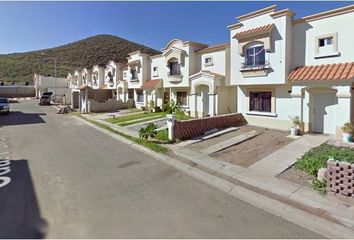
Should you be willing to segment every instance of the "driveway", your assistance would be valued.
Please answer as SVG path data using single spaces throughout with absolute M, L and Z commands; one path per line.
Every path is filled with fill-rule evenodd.
M 321 238 L 321 236 L 263 211 L 230 196 L 153 159 L 130 147 L 86 125 L 72 116 L 55 114 L 55 109 L 51 107 L 39 107 L 34 100 L 12 104 L 12 113 L 8 116 L 0 116 L 0 138 L 5 139 L 9 155 L 12 160 L 10 164 L 11 172 L 5 174 L 12 179 L 9 184 L 0 188 L 0 238 L 46 237 L 51 238 L 231 238 Z

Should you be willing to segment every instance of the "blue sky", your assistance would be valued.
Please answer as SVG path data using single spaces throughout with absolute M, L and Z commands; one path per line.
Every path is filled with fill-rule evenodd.
M 97 34 L 111 34 L 152 47 L 159 50 L 165 46 L 170 39 L 177 38 L 202 42 L 208 44 L 214 44 L 228 42 L 229 32 L 225 26 L 236 23 L 235 17 L 276 3 L 279 9 L 289 8 L 296 12 L 296 18 L 327 10 L 352 4 L 354 2 L 263 2 L 0 2 L 0 54 L 36 50 L 58 46 Z

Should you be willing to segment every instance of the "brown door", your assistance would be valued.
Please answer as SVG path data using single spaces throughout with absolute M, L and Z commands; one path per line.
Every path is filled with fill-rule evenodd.
M 166 103 L 170 101 L 170 93 L 168 92 L 164 92 L 164 103 Z

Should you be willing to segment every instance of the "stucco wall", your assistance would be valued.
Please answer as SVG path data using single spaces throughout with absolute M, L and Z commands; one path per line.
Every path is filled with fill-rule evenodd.
M 10 97 L 8 98 L 15 97 L 34 97 L 35 95 L 35 88 L 32 86 L 0 86 L 0 97 Z
M 279 84 L 286 83 L 286 80 L 288 69 L 286 69 L 286 62 L 291 60 L 286 58 L 289 56 L 289 47 L 287 42 L 291 36 L 288 28 L 291 28 L 290 19 L 286 16 L 273 19 L 269 14 L 265 14 L 242 22 L 244 26 L 238 29 L 232 30 L 230 32 L 231 54 L 230 53 L 231 75 L 231 84 L 238 85 L 254 85 Z M 244 56 L 239 55 L 238 46 L 238 40 L 233 38 L 236 33 L 248 30 L 250 29 L 267 25 L 268 24 L 274 24 L 271 34 L 270 41 L 271 50 L 266 53 L 266 61 L 269 61 L 270 65 L 270 69 L 267 76 L 249 77 L 244 77 L 241 71 L 240 72 L 242 64 L 245 61 Z
M 292 34 L 293 38 L 293 42 L 292 67 L 307 65 L 315 65 L 346 62 L 352 62 L 354 58 L 354 46 L 353 42 L 354 36 L 354 31 L 350 30 L 352 26 L 350 25 L 354 20 L 354 12 L 333 17 L 320 19 L 321 20 L 312 21 L 294 25 Z M 337 32 L 338 36 L 338 48 L 339 56 L 320 58 L 315 59 L 316 37 Z

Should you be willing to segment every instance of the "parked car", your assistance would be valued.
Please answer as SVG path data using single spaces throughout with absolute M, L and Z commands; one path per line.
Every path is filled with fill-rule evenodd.
M 4 112 L 7 114 L 11 113 L 10 112 L 10 106 L 9 102 L 7 98 L 0 98 L 0 111 L 1 113 Z
M 48 95 L 42 95 L 39 100 L 39 105 L 50 105 L 51 103 L 51 97 Z
M 44 92 L 41 96 L 39 100 L 39 105 L 50 105 L 51 103 L 51 97 L 53 93 L 51 92 Z

